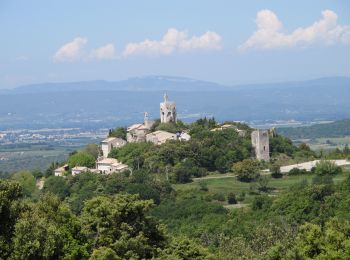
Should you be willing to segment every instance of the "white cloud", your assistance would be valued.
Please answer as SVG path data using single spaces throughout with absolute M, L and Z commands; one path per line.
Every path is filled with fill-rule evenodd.
M 91 51 L 89 58 L 94 59 L 103 60 L 107 60 L 116 59 L 117 57 L 114 45 L 111 43 L 106 44 L 106 45 Z
M 84 45 L 88 42 L 87 38 L 77 37 L 70 42 L 64 45 L 60 48 L 58 50 L 54 55 L 53 57 L 53 61 L 56 62 L 71 61 L 75 61 L 81 59 L 83 56 L 83 49 Z
M 262 10 L 257 13 L 256 23 L 257 25 L 257 30 L 249 37 L 247 41 L 240 46 L 238 50 L 257 49 L 276 49 L 297 47 L 301 46 L 302 47 L 314 44 L 331 45 L 339 43 L 346 44 L 350 43 L 350 26 L 337 25 L 337 14 L 329 9 L 322 12 L 322 18 L 311 25 L 307 27 L 300 27 L 288 34 L 283 32 L 283 25 L 279 20 L 276 14 L 269 10 Z
M 174 28 L 170 28 L 166 33 L 160 41 L 147 39 L 141 42 L 131 43 L 127 44 L 123 52 L 123 56 L 125 57 L 133 55 L 169 55 L 177 51 L 205 50 L 217 50 L 221 48 L 221 36 L 214 32 L 209 31 L 200 36 L 193 36 L 190 39 L 185 31 L 179 31 Z

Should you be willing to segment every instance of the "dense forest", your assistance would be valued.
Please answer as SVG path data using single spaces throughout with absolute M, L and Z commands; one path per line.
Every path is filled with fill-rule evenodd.
M 54 163 L 46 172 L 32 171 L 17 172 L 0 181 L 0 259 L 311 259 L 347 259 L 350 254 L 350 178 L 347 169 L 338 167 L 332 162 L 323 160 L 310 172 L 295 169 L 285 175 L 280 174 L 278 166 L 289 162 L 319 158 L 324 159 L 322 154 L 317 154 L 304 144 L 296 146 L 287 138 L 272 132 L 270 139 L 271 163 L 261 162 L 252 159 L 249 126 L 237 124 L 239 128 L 246 131 L 246 136 L 240 136 L 233 128 L 220 131 L 210 131 L 217 126 L 215 120 L 206 118 L 189 125 L 157 125 L 156 128 L 166 128 L 170 132 L 185 127 L 192 137 L 189 142 L 171 141 L 159 146 L 147 143 L 133 143 L 112 151 L 110 155 L 129 165 L 134 171 L 107 175 L 86 172 L 73 176 L 55 177 L 52 170 L 61 163 Z M 70 167 L 83 164 L 89 167 L 98 155 L 98 146 L 89 144 L 82 150 L 71 153 L 68 162 Z M 226 181 L 233 180 L 237 186 L 229 188 L 227 193 L 216 191 L 210 182 L 212 177 L 224 176 Z M 345 149 L 334 154 L 338 158 L 348 158 L 350 150 Z M 121 137 L 126 133 L 121 129 L 115 129 L 109 133 Z M 270 168 L 271 174 L 264 175 L 262 169 Z M 43 188 L 39 189 L 37 183 L 43 181 Z

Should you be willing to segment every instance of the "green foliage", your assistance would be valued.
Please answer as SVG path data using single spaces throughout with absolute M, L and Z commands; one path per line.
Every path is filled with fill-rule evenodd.
M 159 219 L 164 223 L 166 223 L 169 230 L 172 234 L 183 235 L 198 239 L 206 237 L 215 237 L 220 233 L 220 226 L 227 221 L 227 210 L 220 205 L 208 202 L 203 198 L 196 197 L 196 194 L 186 192 L 185 196 L 178 195 L 176 199 L 171 198 L 163 200 L 161 204 L 152 210 L 152 215 Z
M 71 169 L 76 166 L 84 166 L 89 168 L 93 168 L 95 165 L 95 158 L 90 154 L 89 154 L 86 152 L 81 151 L 70 156 L 68 160 L 68 164 Z
M 189 239 L 184 237 L 180 237 L 182 238 L 176 238 L 171 242 L 170 246 L 165 249 L 161 254 L 161 255 L 158 259 L 164 259 L 162 260 L 169 259 L 173 260 L 192 259 L 204 260 L 207 259 L 212 259 L 210 254 L 207 249 L 199 245 L 192 240 Z
M 109 247 L 119 256 L 124 259 L 137 258 L 135 259 L 145 258 L 149 259 L 155 256 L 159 250 L 164 248 L 166 244 L 166 239 L 163 229 L 150 217 L 146 214 L 152 206 L 152 201 L 140 201 L 136 195 L 118 195 L 113 197 L 107 197 L 97 196 L 85 203 L 81 217 L 83 225 L 83 233 L 88 239 L 89 245 L 96 248 L 105 247 Z
M 264 209 L 264 210 L 268 209 L 271 205 L 272 199 L 266 195 L 259 195 L 254 198 L 252 202 L 252 209 L 255 210 L 260 210 Z
M 44 176 L 46 177 L 53 176 L 54 174 L 54 170 L 60 166 L 60 165 L 62 165 L 57 162 L 52 162 L 48 168 L 46 170 Z
M 346 119 L 331 123 L 323 124 L 316 124 L 311 126 L 301 127 L 295 127 L 283 128 L 277 129 L 279 133 L 293 139 L 305 139 L 325 137 L 341 137 L 350 135 L 350 119 Z
M 292 176 L 299 175 L 308 174 L 308 172 L 304 169 L 295 168 L 291 169 L 288 173 L 288 175 Z
M 276 178 L 282 178 L 283 174 L 282 174 L 280 169 L 281 165 L 277 162 L 275 162 L 271 164 L 269 169 L 271 173 L 271 177 Z
M 224 200 L 225 202 L 225 195 L 222 193 L 215 193 L 212 195 L 212 199 L 223 202 Z
M 116 158 L 126 164 L 134 168 L 134 169 L 138 169 L 142 168 L 146 157 L 147 157 L 148 152 L 152 149 L 154 145 L 150 143 L 142 142 L 140 143 L 128 143 L 124 146 L 121 148 L 113 148 L 109 155 L 109 157 L 114 158 Z
M 187 127 L 184 123 L 179 120 L 175 123 L 176 122 L 163 123 L 159 123 L 159 124 L 155 126 L 155 131 L 159 130 L 166 131 L 171 133 L 175 133 L 182 132 L 182 131 L 187 129 Z
M 336 165 L 333 161 L 326 160 L 322 160 L 316 164 L 315 173 L 318 175 L 334 175 L 341 174 L 342 172 L 342 168 Z
M 291 140 L 285 137 L 280 135 L 277 135 L 269 139 L 270 145 L 270 152 L 271 152 L 273 156 L 277 154 L 281 153 L 285 154 L 289 156 L 293 156 L 293 154 L 297 151 L 297 147 L 294 146 Z
M 237 204 L 237 201 L 235 193 L 231 192 L 230 192 L 227 197 L 228 204 Z
M 88 254 L 86 247 L 80 240 L 79 229 L 80 231 L 80 224 L 78 220 L 70 211 L 67 205 L 63 203 L 56 197 L 48 195 L 44 197 L 36 204 L 29 204 L 28 210 L 23 213 L 15 226 L 15 230 L 13 240 L 13 251 L 11 255 L 11 259 L 57 259 L 61 258 L 70 259 L 80 259 L 86 257 Z
M 120 138 L 126 140 L 127 132 L 127 131 L 126 127 L 117 127 L 119 128 L 111 129 L 109 131 L 108 137 L 115 137 Z
M 23 190 L 23 194 L 26 196 L 30 196 L 34 194 L 34 192 L 36 189 L 36 181 L 32 173 L 28 171 L 22 171 L 16 173 L 11 176 L 11 179 L 17 181 L 21 186 Z
M 270 177 L 268 176 L 260 176 L 258 179 L 258 190 L 264 192 L 268 192 L 270 189 L 269 185 L 268 187 L 270 181 Z
M 99 248 L 94 250 L 90 258 L 88 259 L 93 260 L 118 260 L 122 259 L 115 253 L 115 251 L 110 248 L 106 247 L 101 247 Z
M 207 183 L 203 181 L 201 181 L 199 182 L 200 190 L 203 191 L 208 191 L 209 190 L 208 187 Z
M 337 219 L 331 219 L 322 227 L 318 225 L 310 223 L 306 223 L 300 227 L 298 234 L 290 249 L 289 249 L 285 255 L 281 252 L 275 256 L 280 257 L 286 256 L 289 259 L 293 258 L 294 259 L 348 259 L 350 254 L 350 250 L 349 246 L 350 242 L 350 222 Z
M 61 199 L 63 199 L 69 195 L 69 187 L 66 180 L 64 178 L 55 176 L 50 176 L 45 180 L 43 188 L 43 191 L 47 193 L 48 192 L 52 193 L 56 195 Z
M 92 156 L 96 159 L 97 159 L 100 153 L 101 153 L 100 148 L 97 144 L 89 144 L 84 147 L 83 152 Z
M 250 159 L 246 159 L 242 161 L 234 164 L 232 168 L 233 173 L 237 175 L 238 180 L 245 182 L 249 182 L 257 179 L 260 175 L 259 171 L 260 169 L 260 165 L 258 161 Z
M 19 217 L 22 212 L 23 208 L 21 201 L 23 195 L 21 186 L 18 183 L 6 180 L 0 180 L 0 242 L 0 259 L 7 259 L 12 251 L 13 251 L 12 240 L 15 225 Z

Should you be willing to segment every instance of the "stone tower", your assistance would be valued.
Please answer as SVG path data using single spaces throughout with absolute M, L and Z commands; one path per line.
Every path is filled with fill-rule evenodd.
M 161 123 L 177 122 L 176 106 L 175 102 L 169 101 L 168 102 L 168 98 L 167 94 L 164 94 L 164 100 L 161 104 L 160 102 L 160 115 Z
M 149 119 L 149 115 L 148 112 L 145 112 L 144 115 L 144 124 L 145 128 L 150 129 L 152 126 L 154 122 Z
M 269 147 L 269 134 L 268 130 L 263 130 L 259 129 L 252 132 L 251 137 L 252 145 L 254 149 L 255 155 L 258 160 L 263 160 L 268 162 L 270 160 Z

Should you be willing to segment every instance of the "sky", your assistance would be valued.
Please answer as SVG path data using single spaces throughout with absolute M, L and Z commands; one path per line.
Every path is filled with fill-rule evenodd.
M 265 0 L 246 0 L 242 1 L 222 0 L 179 0 L 175 1 L 165 0 L 98 0 L 62 0 L 58 1 L 36 0 L 27 1 L 19 0 L 0 0 L 0 88 L 12 88 L 21 85 L 48 82 L 60 82 L 98 80 L 120 80 L 151 75 L 164 75 L 185 77 L 216 82 L 228 85 L 285 81 L 293 81 L 335 76 L 350 76 L 350 1 L 346 0 Z

